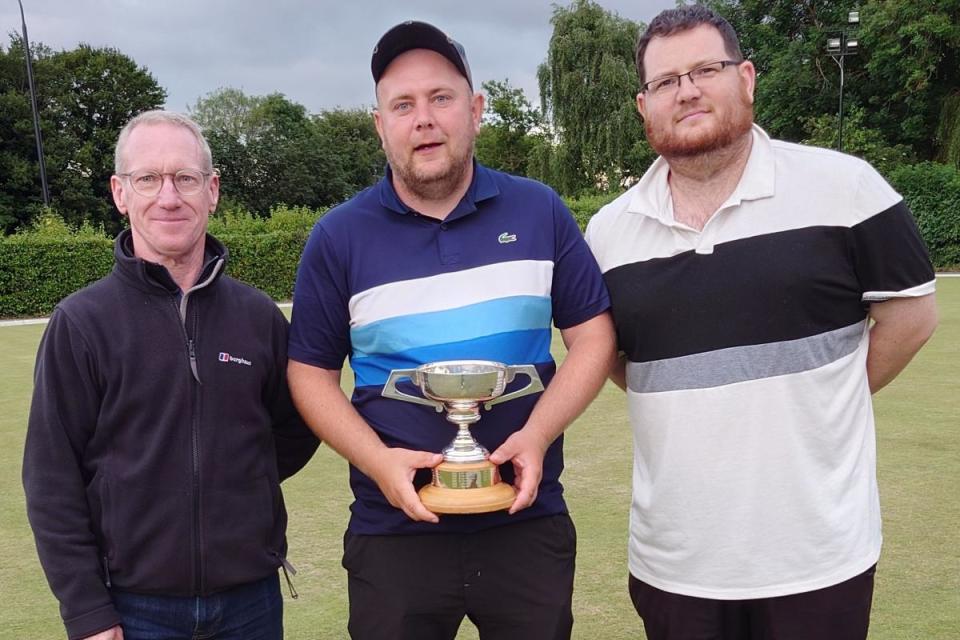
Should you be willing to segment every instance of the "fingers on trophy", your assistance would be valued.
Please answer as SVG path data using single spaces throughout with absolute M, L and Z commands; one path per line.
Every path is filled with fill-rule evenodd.
M 413 369 L 398 369 L 392 371 L 382 391 L 384 397 L 435 407 L 437 412 L 446 410 L 446 419 L 458 428 L 455 438 L 443 451 L 443 462 L 433 469 L 433 481 L 418 492 L 422 502 L 431 512 L 451 514 L 482 513 L 509 508 L 517 495 L 513 487 L 501 481 L 497 466 L 488 461 L 489 451 L 478 443 L 471 433 L 470 426 L 480 420 L 480 403 L 489 411 L 493 405 L 544 390 L 534 365 L 507 365 L 497 362 L 481 360 L 458 360 L 428 363 Z M 423 397 L 403 393 L 396 388 L 397 381 L 407 378 L 422 392 Z M 518 374 L 529 376 L 529 382 L 526 386 L 504 395 L 505 388 Z

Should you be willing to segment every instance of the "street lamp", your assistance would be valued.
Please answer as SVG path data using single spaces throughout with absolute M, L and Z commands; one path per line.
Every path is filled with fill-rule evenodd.
M 37 106 L 35 89 L 33 77 L 29 43 L 22 1 L 18 0 L 22 21 L 22 31 L 27 73 L 28 87 L 30 95 L 34 127 L 41 181 L 43 199 L 45 207 L 49 207 L 49 193 L 46 175 L 45 165 L 39 117 Z
M 856 31 L 859 25 L 859 11 L 849 11 L 847 25 L 836 34 L 828 38 L 826 50 L 832 59 L 838 64 L 840 71 L 840 84 L 838 118 L 838 136 L 837 149 L 842 152 L 843 146 L 843 103 L 844 81 L 844 61 L 845 57 L 856 54 L 860 50 Z

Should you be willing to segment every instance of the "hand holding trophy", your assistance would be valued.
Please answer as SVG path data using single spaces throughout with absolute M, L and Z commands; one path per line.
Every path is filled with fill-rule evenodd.
M 382 391 L 384 397 L 430 406 L 438 412 L 446 410 L 446 419 L 458 427 L 456 437 L 443 451 L 444 461 L 434 469 L 432 483 L 422 488 L 419 494 L 424 506 L 436 513 L 480 513 L 506 509 L 513 503 L 516 493 L 512 486 L 501 482 L 497 467 L 488 460 L 489 452 L 473 438 L 469 427 L 480 420 L 480 402 L 488 411 L 493 405 L 544 390 L 534 365 L 507 365 L 497 362 L 481 360 L 457 360 L 428 363 L 413 369 L 400 369 L 392 371 Z M 424 398 L 397 391 L 396 382 L 407 377 L 421 390 Z M 516 374 L 526 375 L 531 380 L 525 387 L 504 395 L 507 384 L 513 381 Z

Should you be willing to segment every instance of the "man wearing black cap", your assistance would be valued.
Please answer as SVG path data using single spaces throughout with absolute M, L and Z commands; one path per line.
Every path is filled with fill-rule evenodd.
M 375 121 L 389 164 L 385 178 L 321 218 L 307 243 L 298 273 L 290 347 L 289 378 L 294 399 L 309 425 L 351 463 L 352 515 L 345 538 L 343 563 L 349 575 L 350 631 L 352 638 L 453 639 L 465 614 L 478 626 L 482 639 L 569 639 L 576 535 L 561 492 L 562 431 L 595 396 L 615 358 L 608 299 L 599 271 L 568 210 L 556 194 L 544 185 L 487 169 L 472 159 L 483 106 L 483 96 L 475 94 L 463 47 L 429 24 L 408 21 L 389 30 L 375 47 L 371 64 L 377 95 Z M 452 427 L 434 410 L 380 396 L 390 371 L 437 361 L 477 359 L 535 365 L 547 391 L 506 402 L 485 413 L 473 432 L 518 495 L 509 510 L 473 515 L 435 515 L 417 496 L 453 435 Z M 569 353 L 559 369 L 550 356 L 551 322 L 559 328 Z M 349 355 L 356 384 L 351 404 L 339 388 L 340 368 Z

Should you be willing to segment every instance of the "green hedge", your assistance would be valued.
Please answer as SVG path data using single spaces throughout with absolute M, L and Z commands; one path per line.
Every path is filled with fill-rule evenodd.
M 112 267 L 112 240 L 99 229 L 85 226 L 77 230 L 70 229 L 56 216 L 50 214 L 41 217 L 33 227 L 25 232 L 0 239 L 0 318 L 47 315 L 61 298 L 106 275 Z M 299 257 L 311 229 L 323 212 L 302 208 L 276 207 L 269 217 L 261 218 L 242 210 L 228 210 L 211 217 L 209 228 L 211 233 L 222 240 L 231 253 L 228 274 L 264 291 L 277 300 L 290 300 Z M 894 187 L 902 194 L 916 217 L 936 269 L 960 269 L 960 171 L 949 165 L 922 163 L 900 167 L 891 172 L 889 178 Z M 617 194 L 604 194 L 565 200 L 582 230 L 600 208 L 615 198 Z
M 601 208 L 616 198 L 620 193 L 613 194 L 604 194 L 584 196 L 577 198 L 565 198 L 564 200 L 578 224 L 581 230 L 584 231 L 591 217 Z
M 916 218 L 918 226 L 930 252 L 932 262 L 937 269 L 960 270 L 960 171 L 951 165 L 926 162 L 913 165 L 905 165 L 890 172 L 889 179 L 894 187 L 904 198 Z
M 54 215 L 46 215 L 26 232 L 0 239 L 0 318 L 48 315 L 62 298 L 108 274 L 113 265 L 113 241 L 101 231 L 86 227 L 73 231 Z M 209 230 L 229 248 L 230 256 L 227 272 L 233 277 L 261 289 L 277 300 L 291 299 L 297 264 L 309 231 L 322 213 L 305 208 L 277 207 L 269 218 L 257 218 L 244 211 L 228 211 L 210 218 Z
M 0 245 L 0 317 L 35 316 L 49 314 L 57 302 L 71 293 L 95 281 L 110 271 L 113 263 L 112 251 L 113 241 L 107 237 L 93 238 L 80 237 L 64 239 L 34 238 L 24 235 L 8 237 Z
M 310 230 L 322 213 L 305 207 L 274 207 L 269 217 L 257 217 L 243 210 L 223 212 L 211 218 L 208 230 L 228 247 L 230 254 L 228 272 L 232 277 L 258 288 L 277 300 L 290 300 L 292 296 L 298 262 Z
M 276 300 L 291 300 L 297 267 L 308 233 L 304 232 L 271 232 L 257 235 L 222 235 L 218 238 L 229 248 L 228 274 L 263 291 Z

